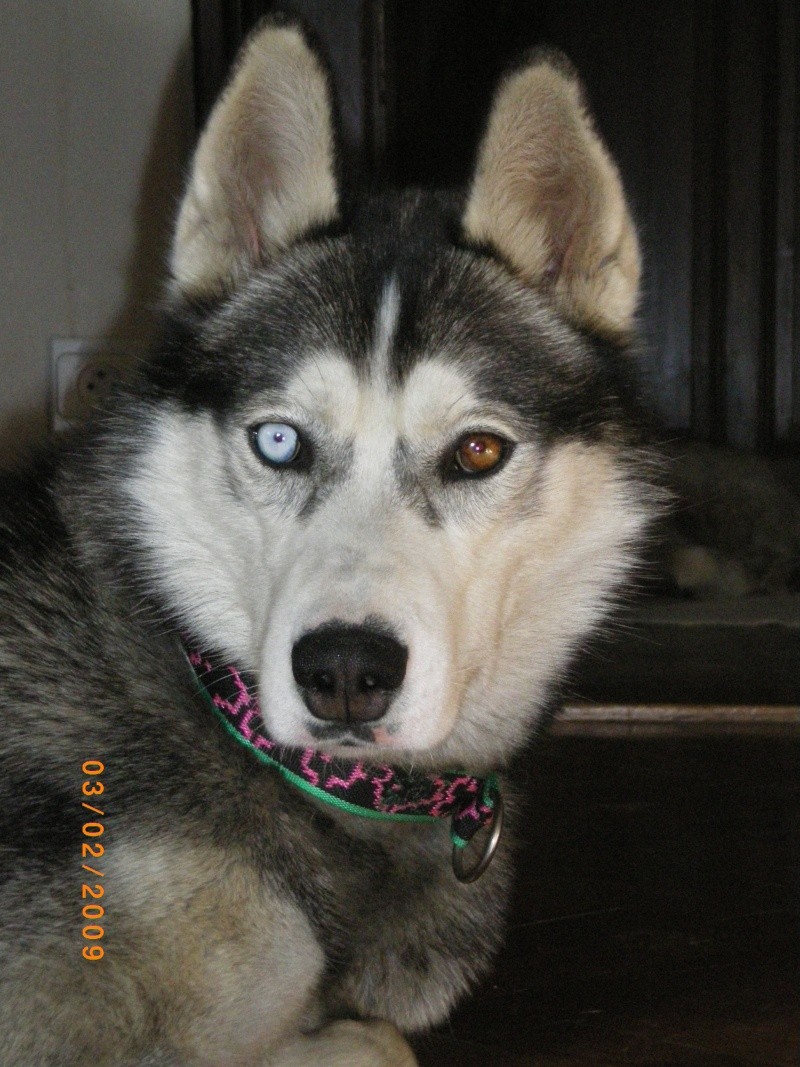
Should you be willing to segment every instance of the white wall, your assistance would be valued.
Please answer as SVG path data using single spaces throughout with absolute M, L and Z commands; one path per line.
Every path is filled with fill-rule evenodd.
M 0 0 L 0 382 L 0 453 L 43 437 L 47 432 L 51 340 L 55 338 L 114 338 L 114 349 L 134 353 L 146 345 L 170 224 L 193 137 L 190 37 L 190 0 Z

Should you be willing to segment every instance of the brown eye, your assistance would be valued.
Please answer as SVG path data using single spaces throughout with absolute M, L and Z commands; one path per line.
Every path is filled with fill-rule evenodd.
M 455 453 L 455 461 L 458 468 L 468 474 L 482 474 L 490 472 L 499 464 L 506 454 L 506 442 L 494 433 L 478 433 L 467 434 L 460 442 Z

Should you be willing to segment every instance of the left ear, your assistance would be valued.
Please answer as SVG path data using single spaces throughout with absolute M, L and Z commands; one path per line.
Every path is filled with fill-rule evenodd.
M 584 102 L 582 86 L 567 60 L 556 53 L 537 53 L 526 66 L 507 77 L 498 90 L 482 144 L 463 219 L 467 237 L 494 247 L 526 282 L 550 293 L 564 315 L 576 325 L 615 338 L 624 338 L 632 330 L 639 289 L 640 261 L 637 238 L 616 166 L 596 132 Z
M 336 219 L 338 210 L 331 90 L 324 67 L 297 25 L 273 19 L 264 22 L 245 43 L 230 82 L 215 107 L 195 153 L 190 180 L 178 216 L 170 263 L 175 288 L 187 296 L 214 295 L 238 283 L 253 269 L 274 259 L 302 234 Z

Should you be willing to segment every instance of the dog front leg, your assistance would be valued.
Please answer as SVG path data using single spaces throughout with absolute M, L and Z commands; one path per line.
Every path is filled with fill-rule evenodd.
M 407 1042 L 392 1024 L 382 1021 L 363 1022 L 344 1020 L 331 1023 L 315 1033 L 299 1036 L 277 1050 L 268 1061 L 268 1067 L 417 1067 L 417 1060 Z

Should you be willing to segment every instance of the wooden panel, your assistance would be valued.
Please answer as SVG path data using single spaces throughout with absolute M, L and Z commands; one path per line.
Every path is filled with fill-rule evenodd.
M 716 443 L 724 441 L 725 423 L 724 399 L 726 274 L 725 263 L 726 232 L 725 201 L 721 186 L 722 177 L 726 172 L 725 112 L 726 86 L 725 50 L 719 46 L 719 28 L 724 22 L 724 0 L 698 0 L 694 6 L 693 133 L 692 181 L 693 211 L 692 217 L 690 429 L 694 437 Z
M 239 29 L 238 3 L 224 0 L 193 0 L 193 31 L 195 114 L 197 129 L 203 128 L 213 103 L 224 82 L 230 63 L 241 40 Z
M 497 81 L 510 59 L 541 39 L 544 5 L 519 4 L 518 0 L 496 0 L 488 13 L 486 5 L 469 0 L 387 0 L 387 48 L 391 58 L 392 78 L 389 105 L 390 134 L 386 172 L 395 184 L 460 184 L 467 181 L 483 121 Z
M 766 135 L 765 90 L 768 28 L 760 6 L 749 0 L 729 0 L 726 30 L 728 47 L 726 128 L 727 132 L 727 269 L 725 379 L 726 396 L 724 413 L 725 439 L 735 446 L 752 449 L 763 440 L 763 379 L 769 372 L 765 346 L 763 292 L 768 222 L 765 199 L 771 175 Z
M 726 725 L 771 724 L 800 726 L 800 705 L 711 705 L 689 704 L 566 704 L 555 716 L 554 724 L 579 723 L 627 723 L 631 722 L 661 724 L 713 724 Z
M 775 253 L 776 275 L 774 307 L 775 327 L 775 435 L 779 442 L 800 441 L 800 268 L 800 88 L 800 72 L 798 58 L 800 51 L 800 20 L 796 0 L 781 0 L 778 29 L 778 62 L 779 84 L 777 111 Z
M 774 705 L 800 705 L 800 619 L 790 597 L 783 603 L 766 597 L 704 605 L 679 602 L 650 605 L 626 618 L 616 637 L 604 639 L 582 659 L 569 697 L 575 701 L 627 704 Z
M 748 733 L 760 736 L 800 736 L 800 706 L 762 705 L 642 704 L 582 704 L 566 704 L 554 716 L 549 732 L 555 737 L 634 738 L 650 739 L 674 737 L 677 731 L 693 737 L 719 736 Z

